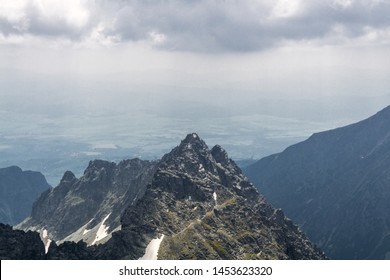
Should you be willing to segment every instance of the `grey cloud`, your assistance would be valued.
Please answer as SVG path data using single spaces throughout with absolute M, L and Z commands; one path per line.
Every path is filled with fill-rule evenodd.
M 2 18 L 0 18 L 0 33 L 4 34 L 5 35 L 9 35 L 15 33 L 19 33 L 19 30 L 10 22 Z
M 83 35 L 86 30 L 84 29 L 79 29 L 69 25 L 64 19 L 47 19 L 42 17 L 38 10 L 33 6 L 29 11 L 29 21 L 28 19 L 29 25 L 28 32 L 35 35 L 42 36 L 55 37 L 60 36 L 67 37 L 73 39 L 78 39 Z
M 94 19 L 98 19 L 92 15 L 91 19 L 81 26 L 77 26 L 74 22 L 68 20 L 64 17 L 65 14 L 58 13 L 54 15 L 49 8 L 47 13 L 43 12 L 39 7 L 39 1 L 30 1 L 26 0 L 24 6 L 19 11 L 19 17 L 11 19 L 7 18 L 6 13 L 0 13 L 0 33 L 6 36 L 13 35 L 24 35 L 28 34 L 40 37 L 64 37 L 73 40 L 81 40 L 86 34 L 90 33 L 93 27 L 99 22 Z M 95 12 L 93 9 L 93 5 L 90 6 L 91 12 Z M 49 3 L 55 6 L 55 1 Z
M 139 0 L 131 1 L 102 1 L 90 2 L 89 8 L 91 15 L 88 23 L 82 28 L 76 28 L 63 21 L 49 21 L 41 16 L 32 5 L 27 12 L 29 25 L 27 29 L 23 31 L 13 29 L 11 24 L 0 18 L 0 32 L 6 35 L 12 33 L 20 34 L 27 33 L 39 36 L 66 36 L 74 40 L 88 37 L 92 30 L 99 24 L 103 26 L 102 33 L 107 36 L 117 36 L 123 41 L 153 41 L 150 34 L 160 34 L 164 40 L 155 43 L 154 47 L 174 50 L 204 52 L 218 52 L 222 51 L 239 52 L 255 51 L 269 48 L 286 40 L 301 40 L 324 39 L 332 34 L 335 25 L 343 26 L 343 36 L 353 38 L 363 35 L 368 27 L 375 29 L 385 29 L 390 27 L 390 1 L 380 1 L 366 0 L 355 0 L 352 5 L 345 7 L 334 5 L 334 1 L 302 1 L 303 9 L 302 13 L 284 18 L 270 18 L 272 8 L 264 1 L 211 0 L 187 1 L 143 1 Z M 111 21 L 110 25 L 104 24 Z
M 116 15 L 116 26 L 110 31 L 110 35 L 119 34 L 123 40 L 135 41 L 148 39 L 151 32 L 155 32 L 163 34 L 166 38 L 165 42 L 157 46 L 163 48 L 174 50 L 196 51 L 207 52 L 226 50 L 231 51 L 245 51 L 254 50 L 267 47 L 273 43 L 270 37 L 266 34 L 268 27 L 259 25 L 257 21 L 266 15 L 265 11 L 252 11 L 248 5 L 238 1 L 175 1 L 145 2 L 132 1 L 132 6 L 125 5 L 120 9 Z
M 167 40 L 158 47 L 177 50 L 209 52 L 218 51 L 254 51 L 271 47 L 285 40 L 303 40 L 322 39 L 332 35 L 334 26 L 338 25 L 343 27 L 344 37 L 353 38 L 363 35 L 368 27 L 375 29 L 390 28 L 390 5 L 388 1 L 383 1 L 376 4 L 368 0 L 354 1 L 350 7 L 344 7 L 332 5 L 332 1 L 303 1 L 303 14 L 286 18 L 270 19 L 270 9 L 265 5 L 253 5 L 245 1 L 214 1 L 194 1 L 188 2 L 168 1 L 148 2 L 140 1 L 122 2 L 126 10 L 131 2 L 131 6 L 129 14 L 122 10 L 113 32 L 120 34 L 123 40 L 143 40 L 148 38 L 149 32 L 156 31 L 166 35 Z

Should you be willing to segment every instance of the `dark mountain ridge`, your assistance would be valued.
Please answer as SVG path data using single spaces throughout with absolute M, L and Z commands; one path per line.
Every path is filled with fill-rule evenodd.
M 6 223 L 4 224 L 14 225 L 20 222 L 28 216 L 31 212 L 31 208 L 35 200 L 39 197 L 41 193 L 51 188 L 51 187 L 47 182 L 44 176 L 40 172 L 30 171 L 22 171 L 22 169 L 16 166 L 13 166 L 5 168 L 0 168 L 0 223 Z
M 45 253 L 45 248 L 40 238 L 39 233 L 30 231 L 29 232 L 25 232 L 21 230 L 13 230 L 11 226 L 0 223 L 0 259 L 3 260 L 41 260 L 46 258 Z
M 273 205 L 283 208 L 287 215 L 299 224 L 310 238 L 314 242 L 323 249 L 331 258 L 342 259 L 381 259 L 390 258 L 390 187 L 390 106 L 386 108 L 369 118 L 360 122 L 332 130 L 314 134 L 307 140 L 289 147 L 281 153 L 269 156 L 246 168 L 245 173 Z

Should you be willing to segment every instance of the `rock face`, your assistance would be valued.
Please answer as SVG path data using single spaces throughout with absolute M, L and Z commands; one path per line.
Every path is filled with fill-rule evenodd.
M 78 241 L 83 240 L 89 245 L 101 243 L 110 238 L 112 232 L 120 229 L 120 218 L 125 208 L 143 194 L 154 173 L 155 163 L 138 159 L 124 160 L 118 164 L 100 160 L 91 161 L 82 178 L 78 179 L 68 170 L 57 187 L 42 194 L 33 206 L 31 216 L 18 225 L 18 229 L 38 231 L 47 236 L 46 240 L 54 240 L 59 243 L 67 241 Z
M 0 224 L 0 260 L 7 260 L 11 259 L 18 260 L 45 259 L 45 250 L 44 245 L 41 240 L 37 232 L 26 232 L 19 230 L 13 230 L 11 226 L 2 224 Z
M 204 142 L 195 134 L 189 134 L 180 145 L 164 156 L 157 164 L 137 161 L 138 169 L 126 167 L 136 162 L 127 161 L 117 165 L 99 161 L 92 162 L 81 179 L 76 179 L 70 172 L 66 173 L 60 185 L 53 190 L 42 195 L 34 206 L 32 216 L 21 225 L 38 228 L 45 227 L 41 237 L 61 238 L 75 231 L 85 231 L 96 225 L 100 229 L 115 228 L 116 217 L 120 217 L 120 229 L 112 233 L 112 237 L 104 243 L 87 244 L 82 241 L 45 244 L 47 250 L 46 259 L 217 259 L 322 259 L 326 256 L 312 244 L 292 221 L 286 218 L 280 209 L 275 209 L 267 203 L 254 187 L 242 174 L 238 166 L 231 160 L 220 146 L 216 146 L 210 150 Z M 129 187 L 135 179 L 139 183 L 135 189 Z M 122 209 L 127 200 L 127 206 L 123 212 L 115 209 Z M 70 218 L 74 220 L 73 224 L 69 224 Z M 114 192 L 112 188 L 123 190 Z M 92 214 L 94 219 L 89 223 Z
M 0 260 L 44 260 L 48 259 L 59 260 L 59 259 L 66 260 L 94 259 L 94 246 L 87 248 L 87 244 L 81 241 L 77 243 L 67 241 L 57 246 L 54 242 L 50 244 L 50 248 L 49 252 L 46 252 L 45 245 L 42 241 L 39 233 L 31 231 L 26 232 L 21 230 L 14 230 L 11 226 L 2 224 L 0 222 Z
M 2 168 L 0 170 L 0 223 L 12 225 L 19 223 L 28 216 L 30 215 L 33 203 L 39 196 L 43 192 L 51 188 L 42 174 L 38 172 L 28 171 L 22 171 L 19 167 L 13 166 L 12 167 Z
M 87 246 L 86 242 L 81 241 L 77 242 L 66 241 L 59 245 L 54 243 L 50 245 L 49 251 L 47 252 L 46 259 L 51 260 L 87 260 L 96 259 L 96 251 L 95 253 L 96 246 Z
M 112 238 L 97 250 L 97 259 L 136 259 L 149 255 L 164 259 L 321 259 L 325 257 L 306 239 L 304 235 L 282 212 L 271 207 L 242 174 L 240 170 L 221 147 L 216 146 L 210 151 L 205 143 L 195 134 L 190 134 L 171 152 L 162 158 L 151 183 L 147 188 L 144 196 L 133 205 L 129 206 L 121 218 L 122 229 L 114 233 Z
M 257 185 L 259 189 L 274 206 L 283 208 L 287 215 L 300 225 L 311 240 L 323 249 L 329 257 L 337 259 L 390 259 L 390 116 L 390 106 L 375 115 L 361 122 L 337 129 L 315 134 L 305 141 L 292 146 L 281 153 L 264 158 L 245 170 L 246 175 Z

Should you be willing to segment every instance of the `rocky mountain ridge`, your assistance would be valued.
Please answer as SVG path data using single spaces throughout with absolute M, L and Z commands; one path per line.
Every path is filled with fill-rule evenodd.
M 47 249 L 46 259 L 269 259 L 325 259 L 325 255 L 312 244 L 292 221 L 285 217 L 281 209 L 274 209 L 242 174 L 240 169 L 228 156 L 226 152 L 218 145 L 210 150 L 197 134 L 193 133 L 188 135 L 180 144 L 154 165 L 142 195 L 134 199 L 134 203 L 129 203 L 120 216 L 120 229 L 111 233 L 111 239 L 107 238 L 104 243 L 87 244 L 81 240 L 77 243 L 66 241 L 59 244 L 51 242 Z M 106 167 L 102 172 L 101 166 L 111 163 L 96 162 L 82 178 L 77 179 L 70 173 L 65 174 L 58 190 L 64 192 L 62 196 L 66 198 L 68 193 L 77 193 L 80 198 L 81 189 L 91 187 L 86 182 L 95 182 L 94 186 L 104 189 L 110 181 Z M 45 219 L 52 220 L 54 225 L 56 215 L 41 209 L 38 201 L 33 214 L 41 213 Z M 41 201 L 46 201 L 46 206 L 54 205 L 48 202 L 57 200 L 49 193 L 41 197 Z M 70 200 L 78 202 L 74 194 Z M 73 215 L 80 209 L 75 206 Z M 50 236 L 50 228 L 45 234 Z M 52 232 L 57 232 L 53 226 Z M 73 203 L 77 206 L 82 203 Z
M 72 172 L 66 171 L 58 187 L 44 193 L 33 205 L 31 216 L 14 228 L 37 231 L 46 235 L 47 239 L 54 240 L 58 243 L 66 241 L 85 241 L 88 245 L 92 245 L 103 242 L 109 238 L 113 232 L 120 229 L 120 217 L 124 209 L 139 197 L 141 197 L 154 172 L 155 163 L 138 159 L 120 161 L 119 165 L 112 162 L 98 160 L 90 161 L 89 165 L 81 178 L 77 179 Z
M 282 212 L 271 207 L 242 174 L 240 170 L 221 147 L 216 146 L 210 150 L 196 133 L 188 135 L 179 145 L 161 159 L 151 184 L 147 188 L 144 196 L 133 205 L 129 206 L 122 217 L 122 230 L 113 234 L 98 258 L 138 259 L 149 253 L 151 244 L 158 243 L 158 248 L 154 247 L 154 256 L 163 259 L 321 259 L 325 256 L 311 244 L 302 233 Z
M 245 173 L 274 206 L 283 208 L 287 215 L 299 224 L 312 241 L 322 248 L 329 257 L 337 259 L 390 259 L 390 188 L 390 106 L 366 120 L 340 128 L 315 134 L 305 141 L 289 147 L 283 152 L 264 158 L 245 169 Z

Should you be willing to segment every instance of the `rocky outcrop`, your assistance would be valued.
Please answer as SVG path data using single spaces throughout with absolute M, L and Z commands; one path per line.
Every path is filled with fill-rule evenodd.
M 24 171 L 15 165 L 11 167 L 3 168 L 0 169 L 0 223 L 6 223 L 4 224 L 14 225 L 20 222 L 31 214 L 31 209 L 34 201 L 39 197 L 42 192 L 51 188 L 44 177 L 40 172 L 28 171 Z
M 242 174 L 240 170 L 221 147 L 217 146 L 210 151 L 205 143 L 195 134 L 190 134 L 171 152 L 162 158 L 151 183 L 147 188 L 144 196 L 133 205 L 129 206 L 122 217 L 122 230 L 113 234 L 113 238 L 104 245 L 104 250 L 99 250 L 98 258 L 117 259 L 137 259 L 143 257 L 152 241 L 162 240 L 156 253 L 160 259 L 321 259 L 326 257 L 310 243 L 303 234 L 282 212 L 271 207 Z
M 31 215 L 15 228 L 26 230 L 33 230 L 46 233 L 49 239 L 59 243 L 67 241 L 84 241 L 89 245 L 99 244 L 108 240 L 113 232 L 120 229 L 120 218 L 125 208 L 143 196 L 146 186 L 151 180 L 154 173 L 155 163 L 138 159 L 124 160 L 118 164 L 111 162 L 99 160 L 91 161 L 81 178 L 77 179 L 72 172 L 67 171 L 56 188 L 47 191 L 40 196 L 33 206 Z
M 299 224 L 311 240 L 323 249 L 329 257 L 336 259 L 390 259 L 390 111 L 390 106 L 375 115 L 363 121 L 344 127 L 315 134 L 305 141 L 289 147 L 283 152 L 262 159 L 255 164 L 245 169 L 246 174 L 273 205 L 282 208 L 289 217 Z
M 13 230 L 11 226 L 2 224 L 0 224 L 0 260 L 28 260 L 45 259 L 45 250 L 44 245 L 41 240 L 37 232 L 26 232 L 19 230 Z
M 81 241 L 77 242 L 66 241 L 58 245 L 54 243 L 50 245 L 50 247 L 46 256 L 46 259 L 53 260 L 91 260 L 96 258 L 95 246 L 87 246 L 86 242 Z

